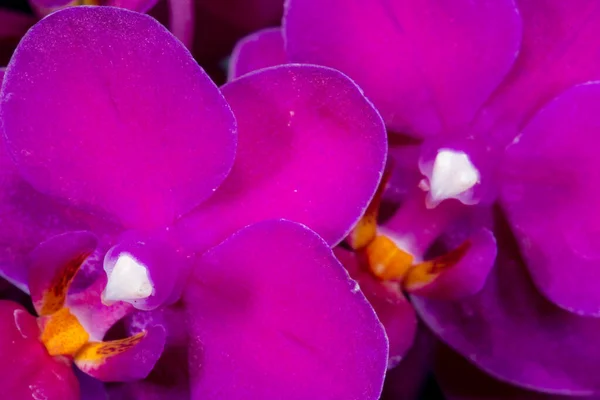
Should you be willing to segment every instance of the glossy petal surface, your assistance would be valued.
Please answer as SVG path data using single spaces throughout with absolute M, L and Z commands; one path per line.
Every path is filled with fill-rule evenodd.
M 0 383 L 4 391 L 15 399 L 31 399 L 40 398 L 50 400 L 79 400 L 79 384 L 68 363 L 58 361 L 51 357 L 39 340 L 39 330 L 35 318 L 31 315 L 21 306 L 15 303 L 1 300 L 0 305 L 0 319 L 2 326 L 0 333 L 0 354 L 2 354 L 2 363 L 0 369 Z
M 287 63 L 287 56 L 285 51 L 283 34 L 281 28 L 269 28 L 254 33 L 240 40 L 237 44 L 232 53 L 229 63 L 228 80 L 232 80 L 247 73 L 264 68 Z
M 600 178 L 597 145 L 600 132 L 600 120 L 597 113 L 600 100 L 600 84 L 589 84 L 573 88 L 559 97 L 538 114 L 525 129 L 519 138 L 506 152 L 503 178 L 502 203 L 518 241 L 536 286 L 552 301 L 568 310 L 584 314 L 600 315 L 600 293 L 598 289 L 598 272 L 600 268 L 600 216 L 597 211 L 597 206 L 600 201 Z
M 415 297 L 412 302 L 426 324 L 445 342 L 484 371 L 503 381 L 535 390 L 562 394 L 587 395 L 600 390 L 600 380 L 594 369 L 600 356 L 600 348 L 595 344 L 600 333 L 600 320 L 595 318 L 584 318 L 560 309 L 548 301 L 536 291 L 519 256 L 516 244 L 506 223 L 499 219 L 495 231 L 499 250 L 496 264 L 483 289 L 475 295 L 456 301 L 440 301 Z
M 470 122 L 476 112 L 509 70 L 519 49 L 521 28 L 519 16 L 512 0 L 490 2 L 418 0 L 350 0 L 289 0 L 284 19 L 284 27 L 288 54 L 292 62 L 306 62 L 330 66 L 345 72 L 360 85 L 374 102 L 391 130 L 421 137 L 456 131 Z
M 252 223 L 275 218 L 284 218 L 305 224 L 331 244 L 339 242 L 357 221 L 366 208 L 377 187 L 384 167 L 387 147 L 384 126 L 378 113 L 351 81 L 337 71 L 322 67 L 302 65 L 287 65 L 266 69 L 247 75 L 225 85 L 222 90 L 233 109 L 239 124 L 239 145 L 233 170 L 215 194 L 185 219 L 182 224 L 183 240 L 194 241 L 195 248 L 206 249 L 215 245 L 237 230 Z
M 197 264 L 184 298 L 188 311 L 191 336 L 198 339 L 191 344 L 192 399 L 285 399 L 373 400 L 379 397 L 387 362 L 387 342 L 382 326 L 354 281 L 350 279 L 325 242 L 304 226 L 284 221 L 267 221 L 244 229 L 204 255 Z
M 4 133 L 11 153 L 23 174 L 37 189 L 116 216 L 126 225 L 146 228 L 167 224 L 200 203 L 219 185 L 231 167 L 235 149 L 235 121 L 221 94 L 180 43 L 152 18 L 122 9 L 107 7 L 73 7 L 52 14 L 38 23 L 21 42 L 7 70 L 1 94 Z

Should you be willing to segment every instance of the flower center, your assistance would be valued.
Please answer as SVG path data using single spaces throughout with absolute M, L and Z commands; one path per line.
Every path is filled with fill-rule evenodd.
M 477 168 L 475 167 L 466 153 L 449 149 L 440 149 L 437 154 L 434 161 L 431 176 L 421 181 L 420 186 L 424 190 L 429 191 L 427 198 L 427 208 L 433 208 L 446 199 L 454 198 L 460 200 L 466 204 L 470 204 L 471 197 L 470 193 L 472 188 L 480 181 L 480 174 Z
M 131 254 L 125 253 L 121 253 L 117 258 L 113 268 L 108 274 L 108 281 L 105 289 L 102 295 L 103 301 L 110 303 L 110 302 L 145 299 L 152 295 L 154 291 L 154 286 L 151 281 L 146 266 L 134 258 Z
M 50 355 L 55 356 L 61 355 L 73 357 L 89 340 L 89 334 L 79 322 L 77 318 L 72 314 L 68 308 L 61 308 L 59 311 L 47 316 L 40 317 L 39 322 L 42 331 L 41 340 Z
M 382 230 L 378 229 L 377 220 L 384 191 L 391 172 L 387 169 L 380 186 L 364 215 L 351 232 L 346 241 L 352 249 L 362 255 L 370 271 L 374 276 L 383 281 L 395 281 L 400 283 L 405 290 L 418 289 L 434 281 L 442 273 L 458 263 L 464 256 L 470 247 L 470 242 L 467 241 L 455 249 L 433 260 L 421 261 L 417 255 L 413 254 L 408 250 L 409 244 L 403 245 Z M 433 177 L 439 180 L 440 171 L 447 162 L 446 156 L 442 155 L 442 160 L 438 162 L 437 176 L 435 166 Z M 464 182 L 473 182 L 472 176 L 463 178 Z M 463 163 L 464 159 L 460 158 L 459 164 Z M 466 187 L 464 183 L 461 187 Z

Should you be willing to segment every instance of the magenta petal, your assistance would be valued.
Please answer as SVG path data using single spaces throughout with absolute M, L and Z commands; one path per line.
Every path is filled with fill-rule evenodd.
M 445 346 L 439 345 L 436 351 L 436 357 L 434 371 L 436 379 L 442 390 L 446 400 L 563 400 L 598 400 L 600 396 L 596 395 L 588 396 L 579 396 L 557 395 L 536 392 L 520 388 L 501 382 L 486 374 L 471 363 Z
M 146 12 L 156 5 L 159 0 L 109 0 L 103 5 L 107 6 L 111 6 L 123 8 L 135 11 L 142 13 Z
M 235 152 L 235 122 L 231 111 L 216 87 L 198 66 L 189 53 L 167 30 L 150 17 L 122 9 L 109 7 L 72 7 L 52 14 L 38 23 L 22 40 L 7 70 L 1 95 L 3 127 L 9 149 L 25 178 L 41 191 L 114 214 L 127 226 L 144 228 L 165 225 L 197 205 L 214 191 L 230 170 Z
M 237 230 L 252 223 L 275 218 L 284 218 L 302 223 L 314 230 L 330 244 L 335 244 L 343 238 L 365 210 L 378 185 L 385 163 L 387 146 L 385 129 L 379 115 L 355 84 L 342 74 L 328 68 L 305 65 L 284 65 L 263 70 L 247 75 L 225 85 L 222 90 L 233 109 L 238 121 L 240 133 L 238 151 L 232 172 L 213 196 L 184 220 L 182 226 L 184 239 L 195 241 L 196 248 L 206 249 L 220 242 Z
M 135 343 L 132 347 L 128 347 L 130 343 L 124 344 L 114 344 L 107 342 L 100 344 L 106 348 L 106 352 L 98 352 L 103 356 L 99 358 L 95 357 L 88 357 L 86 350 L 87 344 L 75 357 L 75 363 L 79 369 L 91 376 L 104 382 L 119 382 L 134 381 L 146 378 L 156 363 L 162 353 L 165 343 L 166 333 L 163 326 L 151 326 L 146 329 L 141 340 L 134 342 Z M 124 351 L 119 351 L 120 347 L 124 347 Z
M 598 288 L 598 269 L 600 265 L 600 215 L 597 210 L 600 199 L 600 179 L 597 147 L 600 130 L 598 112 L 600 100 L 600 83 L 577 86 L 563 94 L 542 110 L 530 123 L 511 147 L 507 149 L 503 177 L 502 204 L 516 235 L 535 284 L 548 299 L 567 310 L 588 315 L 600 316 L 600 292 Z
M 281 28 L 268 28 L 259 31 L 247 36 L 239 41 L 233 51 L 229 63 L 228 76 L 228 80 L 232 80 L 247 73 L 264 68 L 287 63 L 287 56 L 285 51 L 283 33 Z
M 364 270 L 356 253 L 351 252 L 338 247 L 333 252 L 349 273 L 351 277 L 357 281 L 361 290 L 377 314 L 385 329 L 389 342 L 389 352 L 388 369 L 393 368 L 401 362 L 413 343 L 417 329 L 417 318 L 414 309 L 402 292 L 398 282 L 382 282 L 374 278 L 372 274 Z
M 520 130 L 529 119 L 544 105 L 573 85 L 600 79 L 600 52 L 591 50 L 600 47 L 600 4 L 595 0 L 580 0 L 576 2 L 559 0 L 516 0 L 523 23 L 523 40 L 519 55 L 512 70 L 487 105 L 484 119 L 489 118 L 497 124 L 494 135 L 506 136 L 510 142 L 514 137 L 514 130 Z M 505 124 L 513 125 L 503 132 Z M 489 135 L 489 131 L 484 129 L 485 135 Z
M 354 282 L 335 258 L 325 242 L 305 227 L 288 221 L 267 221 L 246 228 L 203 255 L 196 266 L 184 297 L 188 310 L 191 336 L 197 339 L 191 344 L 192 399 L 284 399 L 295 400 L 318 399 L 375 400 L 380 394 L 387 362 L 388 348 L 384 331 L 374 312 Z
M 496 242 L 493 233 L 487 229 L 481 228 L 472 234 L 465 243 L 468 247 L 465 253 L 457 263 L 451 266 L 431 282 L 421 286 L 416 286 L 407 288 L 411 295 L 422 296 L 448 300 L 457 299 L 475 294 L 482 289 L 489 274 L 494 265 L 497 252 Z
M 483 289 L 475 295 L 457 301 L 435 300 L 423 298 L 413 298 L 413 304 L 427 325 L 445 342 L 484 371 L 503 381 L 534 390 L 560 394 L 587 395 L 600 392 L 600 378 L 596 370 L 600 354 L 600 348 L 597 344 L 600 333 L 600 319 L 581 317 L 556 307 L 537 292 L 528 275 L 509 230 L 504 222 L 499 222 L 500 227 L 495 230 L 499 250 L 496 264 Z
M 521 22 L 513 0 L 478 2 L 466 0 L 439 1 L 435 0 L 386 1 L 358 0 L 290 0 L 287 5 L 284 26 L 288 55 L 293 62 L 305 62 L 331 66 L 347 74 L 361 86 L 379 109 L 389 128 L 395 131 L 421 137 L 457 130 L 465 127 L 512 66 L 520 44 Z
M 54 9 L 60 7 L 65 6 L 73 2 L 73 0 L 27 0 L 35 7 L 37 7 L 45 9 Z
M 35 318 L 31 315 L 21 306 L 16 303 L 0 300 L 0 319 L 2 327 L 0 331 L 0 352 L 2 359 L 0 366 L 0 384 L 4 393 L 12 399 L 79 400 L 79 385 L 69 363 L 64 360 L 58 360 L 50 356 L 39 340 L 39 329 Z

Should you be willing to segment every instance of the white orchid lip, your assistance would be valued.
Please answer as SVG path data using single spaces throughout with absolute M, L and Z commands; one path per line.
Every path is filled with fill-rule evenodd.
M 437 153 L 429 180 L 424 179 L 420 184 L 421 189 L 429 191 L 426 201 L 427 208 L 434 208 L 444 200 L 452 198 L 458 199 L 465 203 L 469 203 L 470 199 L 465 198 L 474 186 L 480 182 L 480 174 L 477 168 L 473 164 L 467 154 L 461 151 L 449 149 L 440 149 Z
M 130 253 L 120 253 L 111 271 L 107 271 L 108 280 L 102 296 L 104 302 L 111 302 L 133 300 L 142 300 L 151 296 L 154 292 L 154 286 L 151 280 L 146 266 L 137 260 Z

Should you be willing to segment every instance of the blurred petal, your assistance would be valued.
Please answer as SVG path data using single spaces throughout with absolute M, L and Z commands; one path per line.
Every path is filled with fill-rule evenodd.
M 419 399 L 419 395 L 422 391 L 429 375 L 433 358 L 432 350 L 435 343 L 435 339 L 428 329 L 419 324 L 413 345 L 397 367 L 387 372 L 381 400 L 412 400 Z
M 169 18 L 169 26 L 171 31 L 188 49 L 192 43 L 194 32 L 195 0 L 168 0 L 170 9 Z
M 107 392 L 103 383 L 82 372 L 78 369 L 74 368 L 75 375 L 76 375 L 79 382 L 81 395 L 81 400 L 108 400 Z
M 233 51 L 229 61 L 228 80 L 232 80 L 247 73 L 264 68 L 287 63 L 287 56 L 285 52 L 283 34 L 281 28 L 268 28 L 254 33 L 240 40 L 237 44 Z
M 215 245 L 242 227 L 267 219 L 283 218 L 306 224 L 331 244 L 339 242 L 359 219 L 376 190 L 384 168 L 387 148 L 385 129 L 378 113 L 353 83 L 339 72 L 327 68 L 303 65 L 287 65 L 266 69 L 240 78 L 224 86 L 222 91 L 234 110 L 240 129 L 238 152 L 232 172 L 213 196 L 182 221 L 183 240 L 193 241 L 196 249 L 206 249 Z
M 230 170 L 235 152 L 235 121 L 228 106 L 215 86 L 178 41 L 152 18 L 122 9 L 107 7 L 72 7 L 52 14 L 33 27 L 21 42 L 7 70 L 1 95 L 3 127 L 9 149 L 26 179 L 39 190 L 110 213 L 130 227 L 148 228 L 167 224 L 197 205 L 214 191 Z
M 104 382 L 120 381 L 119 382 L 133 381 L 146 378 L 156 363 L 163 351 L 166 333 L 162 326 L 152 326 L 146 330 L 128 338 L 102 342 L 91 342 L 85 345 L 75 356 L 75 364 L 84 372 Z
M 69 4 L 73 2 L 73 0 L 29 0 L 30 4 L 31 2 L 34 7 L 37 7 L 45 9 L 53 9 L 61 7 Z
M 506 223 L 499 218 L 495 232 L 499 250 L 496 265 L 482 290 L 475 295 L 457 301 L 435 300 L 425 298 L 413 297 L 413 304 L 425 323 L 445 342 L 484 371 L 503 381 L 534 390 L 558 394 L 589 395 L 600 390 L 600 378 L 596 372 L 597 363 L 600 358 L 600 347 L 596 346 L 600 330 L 600 319 L 580 317 L 554 306 L 536 291 L 519 256 L 517 247 Z
M 292 400 L 319 399 L 376 400 L 381 392 L 388 354 L 387 342 L 383 328 L 355 282 L 350 279 L 325 242 L 304 226 L 285 221 L 267 221 L 244 229 L 204 255 L 197 264 L 184 297 L 188 312 L 190 334 L 195 338 L 191 345 L 192 399 L 266 399 L 283 398 Z
M 79 400 L 79 385 L 69 363 L 57 360 L 50 356 L 39 340 L 39 329 L 34 317 L 27 312 L 24 308 L 16 303 L 0 300 L 0 319 L 2 326 L 0 330 L 0 354 L 2 354 L 2 362 L 0 366 L 0 384 L 3 390 L 12 399 Z
M 242 27 L 253 31 L 269 25 L 273 25 L 280 20 L 283 10 L 283 0 L 221 0 L 217 1 L 211 0 L 195 0 L 199 7 L 203 12 L 212 16 L 220 18 L 231 23 L 236 26 Z
M 595 395 L 587 396 L 552 395 L 523 389 L 498 381 L 480 370 L 467 360 L 445 346 L 439 345 L 436 350 L 435 371 L 435 376 L 447 400 L 504 400 L 508 399 L 517 400 L 596 400 L 600 397 Z
M 523 23 L 523 43 L 513 69 L 491 99 L 479 123 L 484 136 L 490 136 L 490 127 L 493 123 L 493 136 L 503 137 L 507 145 L 540 108 L 571 86 L 600 78 L 600 3 L 595 0 L 579 0 L 575 2 L 559 0 L 516 0 Z
M 288 55 L 293 62 L 305 62 L 325 65 L 339 69 L 357 82 L 374 102 L 391 130 L 419 137 L 428 136 L 464 129 L 484 102 L 510 69 L 516 57 L 521 37 L 521 21 L 513 1 L 474 2 L 469 0 L 453 0 L 441 2 L 434 0 L 377 0 L 288 0 L 284 24 Z
M 123 8 L 135 11 L 142 13 L 146 12 L 156 5 L 159 0 L 109 0 L 103 5 L 107 6 L 111 6 Z
M 362 265 L 357 254 L 338 247 L 333 252 L 353 279 L 357 281 L 362 292 L 376 312 L 386 331 L 389 342 L 389 353 L 388 368 L 393 368 L 401 362 L 413 343 L 417 327 L 417 320 L 415 311 L 402 292 L 399 284 L 392 282 L 383 282 L 376 279 L 367 271 L 366 266 Z
M 600 164 L 597 150 L 600 127 L 598 108 L 600 101 L 600 82 L 576 87 L 560 96 L 541 111 L 530 123 L 506 153 L 503 178 L 502 203 L 536 285 L 549 300 L 570 311 L 587 315 L 600 316 L 600 292 L 598 288 L 598 270 L 600 266 L 600 215 L 597 210 L 600 199 Z

